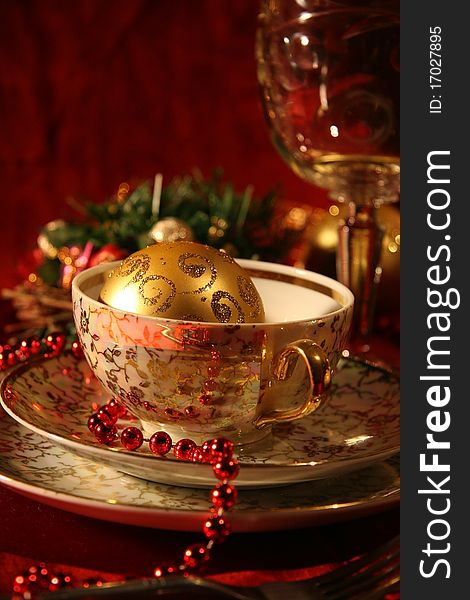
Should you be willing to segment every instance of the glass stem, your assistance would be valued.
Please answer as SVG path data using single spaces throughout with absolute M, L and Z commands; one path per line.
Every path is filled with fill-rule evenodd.
M 378 223 L 376 219 L 376 208 L 372 205 L 358 205 L 349 203 L 349 217 L 339 225 L 339 246 L 337 256 L 337 274 L 339 281 L 349 287 L 355 295 L 354 314 L 351 335 L 353 341 L 366 343 L 368 337 L 372 329 L 377 288 L 381 275 L 380 260 L 384 230 Z

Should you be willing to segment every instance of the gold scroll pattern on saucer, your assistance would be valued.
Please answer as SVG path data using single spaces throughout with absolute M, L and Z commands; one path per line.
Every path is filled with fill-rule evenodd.
M 262 300 L 253 282 L 245 270 L 241 267 L 226 253 L 211 247 L 192 242 L 176 242 L 172 243 L 159 243 L 148 247 L 129 256 L 116 268 L 109 273 L 100 293 L 100 300 L 114 308 L 143 315 L 182 320 L 228 323 L 248 323 L 263 322 L 265 318 Z

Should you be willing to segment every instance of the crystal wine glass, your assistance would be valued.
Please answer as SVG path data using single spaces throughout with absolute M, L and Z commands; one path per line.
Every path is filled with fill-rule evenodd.
M 376 210 L 382 203 L 398 201 L 399 194 L 399 0 L 264 0 L 259 20 L 256 48 L 259 81 L 261 86 L 264 109 L 275 147 L 295 173 L 309 182 L 328 190 L 333 200 L 347 203 L 349 217 L 340 225 L 337 264 L 337 277 L 352 289 L 356 298 L 353 334 L 357 341 L 364 341 L 371 330 L 375 293 L 381 270 L 379 264 L 383 232 L 376 219 Z

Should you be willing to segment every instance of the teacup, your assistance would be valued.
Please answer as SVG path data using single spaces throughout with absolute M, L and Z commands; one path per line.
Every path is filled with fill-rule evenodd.
M 256 441 L 268 433 L 272 424 L 304 417 L 320 407 L 341 354 L 346 345 L 353 312 L 353 296 L 350 290 L 333 279 L 295 267 L 250 260 L 237 260 L 251 277 L 261 296 L 267 319 L 261 323 L 225 324 L 177 320 L 138 315 L 113 308 L 98 300 L 105 277 L 118 263 L 97 266 L 84 271 L 74 278 L 72 289 L 74 318 L 86 359 L 101 384 L 141 421 L 146 434 L 165 429 L 174 439 L 191 438 L 198 443 L 215 436 L 230 437 L 236 444 Z

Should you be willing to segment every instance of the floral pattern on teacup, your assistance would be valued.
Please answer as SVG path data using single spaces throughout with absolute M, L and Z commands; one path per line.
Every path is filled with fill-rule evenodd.
M 308 396 L 305 389 L 306 370 L 299 381 L 291 381 L 275 384 L 271 366 L 276 355 L 289 343 L 302 339 L 311 339 L 323 349 L 333 371 L 346 344 L 352 316 L 352 305 L 320 318 L 290 323 L 242 324 L 219 324 L 188 322 L 146 317 L 120 311 L 92 299 L 78 287 L 73 296 L 74 316 L 80 341 L 87 360 L 102 385 L 140 419 L 165 428 L 176 426 L 183 433 L 206 437 L 222 434 L 244 440 L 263 437 L 253 424 L 260 415 L 278 409 L 284 400 L 294 408 L 305 403 Z M 214 378 L 209 374 L 214 353 L 218 355 L 217 374 Z M 203 397 L 208 378 L 212 387 L 210 401 L 206 402 Z

